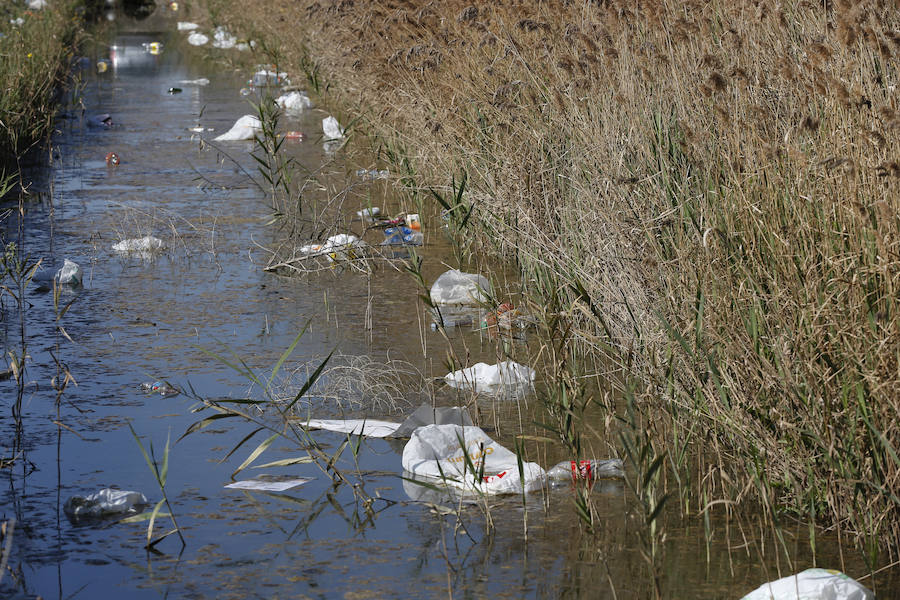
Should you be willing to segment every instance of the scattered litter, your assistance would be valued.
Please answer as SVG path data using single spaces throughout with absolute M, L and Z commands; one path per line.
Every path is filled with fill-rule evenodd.
M 198 79 L 184 80 L 180 80 L 179 84 L 183 85 L 200 86 L 205 86 L 209 84 L 210 80 L 206 78 L 196 78 Z
M 143 49 L 147 52 L 152 55 L 158 55 L 162 52 L 163 48 L 163 43 L 159 42 L 148 42 L 142 44 Z
M 229 32 L 228 32 L 226 28 L 220 26 L 216 28 L 214 34 L 213 47 L 220 49 L 229 49 L 234 47 L 237 42 L 237 38 Z
M 46 8 L 48 4 L 47 0 L 28 0 L 27 5 L 28 9 L 34 10 L 38 10 Z
M 840 571 L 817 568 L 811 568 L 796 574 L 763 584 L 759 588 L 743 597 L 741 600 L 795 600 L 799 598 L 803 600 L 874 600 L 875 596 L 871 591 Z
M 177 22 L 177 31 L 191 31 L 196 29 L 200 26 L 198 24 L 191 22 Z
M 295 113 L 299 113 L 307 109 L 312 108 L 312 102 L 306 93 L 297 91 L 293 91 L 286 94 L 279 96 L 275 101 L 278 106 L 287 112 Z
M 248 96 L 253 93 L 253 89 L 251 88 L 244 87 L 239 90 L 239 94 L 242 96 Z
M 491 290 L 489 281 L 483 275 L 465 273 L 453 268 L 439 276 L 432 286 L 430 292 L 431 301 L 436 304 L 454 304 L 475 305 L 485 302 L 487 298 L 484 292 Z
M 388 227 L 384 231 L 386 238 L 380 245 L 385 246 L 419 246 L 423 244 L 424 238 L 423 234 L 406 227 Z
M 168 94 L 177 94 L 182 93 L 183 89 L 176 87 L 170 87 L 167 91 Z
M 313 478 L 292 478 L 294 479 L 276 480 L 270 480 L 254 479 L 239 481 L 223 486 L 229 489 L 236 489 L 275 492 L 282 492 L 307 483 Z
M 473 425 L 471 419 L 465 408 L 459 407 L 434 407 L 427 403 L 423 403 L 401 423 L 370 419 L 330 420 L 310 419 L 302 424 L 309 429 L 318 429 L 377 438 L 403 438 L 410 437 L 415 430 L 423 425 L 442 424 L 453 424 L 467 426 Z
M 113 123 L 111 115 L 107 114 L 101 114 L 92 116 L 87 119 L 87 123 L 89 127 L 103 128 L 107 128 L 112 127 Z
M 365 169 L 359 169 L 356 171 L 356 175 L 361 178 L 367 180 L 386 179 L 390 177 L 390 173 L 389 170 Z
M 286 85 L 290 83 L 287 72 L 279 72 L 270 67 L 259 65 L 257 69 L 249 83 L 251 85 L 257 87 L 277 86 Z
M 163 241 L 153 236 L 146 236 L 142 238 L 136 238 L 123 240 L 117 243 L 112 246 L 113 251 L 124 254 L 138 253 L 143 254 L 150 254 L 165 249 L 165 245 Z
M 117 490 L 106 488 L 87 496 L 73 496 L 66 501 L 63 508 L 66 515 L 73 519 L 96 519 L 105 517 L 139 512 L 145 506 L 149 504 L 145 496 L 141 493 L 134 491 Z
M 310 244 L 302 246 L 299 250 L 299 252 L 304 255 L 311 257 L 316 256 L 323 254 L 324 244 Z
M 141 384 L 140 388 L 145 391 L 152 393 L 157 393 L 165 397 L 174 396 L 180 394 L 180 390 L 172 386 L 165 382 L 159 381 L 147 382 Z
M 244 52 L 250 50 L 251 48 L 255 48 L 255 42 L 251 40 L 248 42 L 240 41 L 235 45 L 235 49 L 239 51 Z
M 44 291 L 52 289 L 54 281 L 58 285 L 62 286 L 77 287 L 82 284 L 83 276 L 82 270 L 78 264 L 66 258 L 60 268 L 55 271 L 49 270 L 41 270 L 33 275 L 32 280 L 36 285 L 37 291 Z
M 107 71 L 109 67 L 109 62 L 106 60 L 101 59 L 97 61 L 96 66 L 98 73 L 103 73 Z
M 431 324 L 431 328 L 434 332 L 439 328 L 438 323 L 441 322 L 445 328 L 465 326 L 473 324 L 475 319 L 473 315 L 469 314 L 452 315 L 444 314 L 444 311 L 441 311 L 441 316 L 433 315 L 434 320 Z
M 535 378 L 535 371 L 529 367 L 508 360 L 494 365 L 488 365 L 484 363 L 478 363 L 469 368 L 458 370 L 448 374 L 444 378 L 448 385 L 455 388 L 471 388 L 478 392 L 492 392 L 508 387 L 517 387 L 530 386 Z
M 110 166 L 118 166 L 120 163 L 120 157 L 114 152 L 108 152 L 105 157 L 106 164 Z
M 357 216 L 363 219 L 373 220 L 381 214 L 381 209 L 378 207 L 372 207 L 370 208 L 365 208 L 356 212 Z
M 330 262 L 335 262 L 355 259 L 364 257 L 367 251 L 367 247 L 366 243 L 360 240 L 356 236 L 349 234 L 339 234 L 328 238 L 322 250 L 327 256 Z
M 415 231 L 421 231 L 421 223 L 420 218 L 418 214 L 407 214 L 405 218 L 406 224 L 409 228 Z
M 340 125 L 336 118 L 332 116 L 330 116 L 322 120 L 323 131 L 326 140 L 335 140 L 343 138 L 345 131 Z
M 202 33 L 194 31 L 190 34 L 187 39 L 188 43 L 194 46 L 203 46 L 209 42 L 209 37 Z
M 197 133 L 210 132 L 214 131 L 214 128 L 207 128 L 198 125 L 198 126 L 187 128 L 187 131 L 189 131 L 193 133 Z
M 478 427 L 449 424 L 445 425 L 428 425 L 417 428 L 404 448 L 402 459 L 403 469 L 416 477 L 440 481 L 451 487 L 482 494 L 512 494 L 536 491 L 542 487 L 546 478 L 544 470 L 537 463 L 523 462 L 521 477 L 516 455 L 491 439 Z M 470 465 L 477 471 L 472 473 Z
M 253 140 L 262 129 L 260 121 L 258 117 L 251 115 L 245 115 L 238 119 L 229 131 L 215 138 L 214 141 L 224 141 Z
M 501 329 L 510 330 L 514 328 L 523 329 L 528 326 L 528 322 L 518 309 L 516 309 L 512 303 L 501 303 L 496 310 L 488 312 L 481 322 L 481 327 L 488 329 L 495 329 L 499 327 Z
M 624 478 L 624 466 L 622 459 L 591 459 L 578 461 L 563 461 L 546 471 L 548 479 L 559 482 L 563 481 L 580 479 L 589 481 L 599 478 Z
M 284 138 L 288 140 L 296 141 L 300 141 L 304 140 L 307 136 L 303 133 L 298 131 L 289 131 L 284 134 Z

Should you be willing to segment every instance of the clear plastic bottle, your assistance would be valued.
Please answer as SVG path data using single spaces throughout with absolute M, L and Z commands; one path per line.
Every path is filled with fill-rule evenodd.
M 562 461 L 547 471 L 548 478 L 552 481 L 562 481 L 580 479 L 592 480 L 598 478 L 624 478 L 623 464 L 621 459 L 591 459 L 579 461 Z

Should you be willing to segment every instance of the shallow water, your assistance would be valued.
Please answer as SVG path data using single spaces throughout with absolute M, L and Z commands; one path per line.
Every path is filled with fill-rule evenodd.
M 400 479 L 402 443 L 363 439 L 356 464 L 347 450 L 338 465 L 359 478 L 374 501 L 368 513 L 347 485 L 335 487 L 313 464 L 266 471 L 315 479 L 285 493 L 246 492 L 222 488 L 259 438 L 224 462 L 219 461 L 252 427 L 223 420 L 183 439 L 172 447 L 167 490 L 187 543 L 183 551 L 173 535 L 148 554 L 142 547 L 146 524 L 75 525 L 60 510 L 65 498 L 110 486 L 141 490 L 154 502 L 161 497 L 127 424 L 160 451 L 169 435 L 173 441 L 202 416 L 191 412 L 199 403 L 186 394 L 165 398 L 140 391 L 141 382 L 163 379 L 208 398 L 240 398 L 253 393 L 247 380 L 202 349 L 227 356 L 230 350 L 262 373 L 271 368 L 305 325 L 310 326 L 284 369 L 315 365 L 333 350 L 347 357 L 404 360 L 424 374 L 419 383 L 400 387 L 397 410 L 357 398 L 351 414 L 396 418 L 430 393 L 429 379 L 445 374 L 443 342 L 427 325 L 410 275 L 383 265 L 369 278 L 359 272 L 330 270 L 306 277 L 281 277 L 263 272 L 264 247 L 280 238 L 262 195 L 234 163 L 215 150 L 202 149 L 190 126 L 213 127 L 209 140 L 252 109 L 239 93 L 251 73 L 245 68 L 233 70 L 182 43 L 171 18 L 167 32 L 116 35 L 82 62 L 84 116 L 111 113 L 113 128 L 89 127 L 78 110 L 60 120 L 51 170 L 37 174 L 33 190 L 46 192 L 27 205 L 25 248 L 52 265 L 71 257 L 86 271 L 84 288 L 61 297 L 73 303 L 61 322 L 72 342 L 56 334 L 52 295 L 30 289 L 27 293 L 26 344 L 31 357 L 24 396 L 24 454 L 3 473 L 2 517 L 17 519 L 9 565 L 18 571 L 0 581 L 0 593 L 55 598 L 250 598 L 519 597 L 640 598 L 648 593 L 636 524 L 623 482 L 601 482 L 592 492 L 601 519 L 595 536 L 581 535 L 569 487 L 522 498 L 492 498 L 490 508 L 462 506 L 457 517 L 418 500 L 424 490 Z M 724 522 L 713 520 L 717 535 L 707 547 L 703 525 L 697 519 L 670 531 L 664 567 L 668 597 L 739 597 L 789 566 L 756 560 L 755 546 L 768 538 L 754 531 L 724 533 Z M 281 128 L 307 131 L 308 140 L 288 146 L 289 153 L 310 170 L 324 168 L 309 199 L 350 188 L 343 210 L 350 214 L 370 202 L 399 211 L 390 182 L 361 183 L 353 174 L 360 165 L 346 163 L 343 150 L 329 156 L 318 141 L 322 111 L 308 111 L 301 119 L 284 121 Z M 483 419 L 509 448 L 520 423 L 531 423 L 540 404 L 532 397 L 516 403 L 480 402 Z M 426 223 L 425 274 L 429 281 L 454 262 L 439 228 Z M 153 234 L 166 242 L 168 250 L 151 259 L 116 256 L 110 248 L 117 240 Z M 470 361 L 494 362 L 497 351 L 490 340 L 470 331 L 454 337 L 457 349 L 467 348 Z M 64 391 L 58 430 L 51 379 L 56 373 L 52 351 L 78 382 Z M 805 525 L 786 531 L 798 570 L 811 565 Z M 19 348 L 18 316 L 7 297 L 3 323 L 3 351 Z M 220 148 L 252 173 L 251 142 L 229 142 Z M 308 408 L 318 417 L 336 417 L 343 413 L 335 399 L 320 399 Z M 840 567 L 837 548 L 823 536 L 817 564 Z M 12 446 L 13 424 L 5 407 L 0 432 L 4 457 Z M 289 445 L 276 443 L 262 458 L 273 460 L 301 454 Z M 336 449 L 345 437 L 320 431 L 313 436 L 328 450 Z M 561 458 L 560 450 L 544 450 L 531 457 L 548 467 Z M 0 381 L 0 395 L 10 404 L 17 393 L 14 381 Z M 158 57 L 145 52 L 141 44 L 163 40 L 165 49 Z M 115 59 L 109 72 L 97 75 L 94 65 L 99 58 Z M 858 575 L 864 572 L 860 562 L 846 556 L 845 569 Z M 104 157 L 112 150 L 122 159 L 118 167 L 107 167 Z M 204 88 L 178 82 L 201 77 L 211 79 Z

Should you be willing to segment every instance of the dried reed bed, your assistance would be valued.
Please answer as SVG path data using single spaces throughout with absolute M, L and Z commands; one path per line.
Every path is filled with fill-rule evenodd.
M 716 449 L 694 486 L 710 485 L 714 496 L 762 501 L 766 510 L 795 511 L 861 534 L 874 546 L 900 543 L 898 430 L 900 355 L 897 306 L 900 272 L 897 59 L 900 55 L 900 14 L 892 2 L 738 0 L 732 3 L 609 0 L 605 2 L 425 2 L 421 1 L 275 0 L 264 11 L 233 5 L 298 66 L 311 55 L 330 83 L 331 100 L 358 111 L 391 149 L 404 152 L 419 181 L 445 182 L 464 169 L 469 175 L 468 198 L 476 203 L 468 237 L 520 262 L 525 280 L 550 278 L 574 304 L 578 340 L 623 361 L 639 378 L 642 399 L 664 407 L 695 449 Z

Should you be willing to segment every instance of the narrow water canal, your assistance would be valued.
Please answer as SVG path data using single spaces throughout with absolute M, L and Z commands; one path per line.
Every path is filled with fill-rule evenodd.
M 280 239 L 263 196 L 243 171 L 253 172 L 252 142 L 225 142 L 217 150 L 200 145 L 254 109 L 239 92 L 251 74 L 186 45 L 171 16 L 165 30 L 115 34 L 86 51 L 82 64 L 84 116 L 76 107 L 60 119 L 50 170 L 34 178 L 38 200 L 26 204 L 24 250 L 54 266 L 69 257 L 84 268 L 84 287 L 61 297 L 72 305 L 60 321 L 71 341 L 57 333 L 52 294 L 32 286 L 26 291 L 25 344 L 30 356 L 23 399 L 23 452 L 2 472 L 1 517 L 15 519 L 10 567 L 0 586 L 3 597 L 82 598 L 260 598 L 519 597 L 637 598 L 647 589 L 624 484 L 610 480 L 593 489 L 602 520 L 596 536 L 580 536 L 570 488 L 522 498 L 493 498 L 489 506 L 438 507 L 399 477 L 403 443 L 363 439 L 357 461 L 347 451 L 339 466 L 358 475 L 373 502 L 368 512 L 347 484 L 335 487 L 313 464 L 266 470 L 314 480 L 282 493 L 224 489 L 232 473 L 258 441 L 220 462 L 251 428 L 215 423 L 171 446 L 167 490 L 187 543 L 183 550 L 174 535 L 148 553 L 143 549 L 146 524 L 75 524 L 61 510 L 66 498 L 111 486 L 144 492 L 153 503 L 162 497 L 127 423 L 159 454 L 169 436 L 173 442 L 198 418 L 191 393 L 165 397 L 140 390 L 141 382 L 163 380 L 207 398 L 241 398 L 255 393 L 246 379 L 203 350 L 241 359 L 265 374 L 306 325 L 310 325 L 283 371 L 315 367 L 332 350 L 348 381 L 332 382 L 338 397 L 319 397 L 308 409 L 318 417 L 360 416 L 397 418 L 436 392 L 444 403 L 453 399 L 429 381 L 446 373 L 441 339 L 426 326 L 413 279 L 401 269 L 378 267 L 370 278 L 359 272 L 330 270 L 304 277 L 280 277 L 264 272 L 265 251 Z M 671 533 L 666 569 L 672 597 L 738 597 L 764 581 L 762 567 L 718 540 L 708 547 L 701 527 L 690 526 Z M 347 164 L 344 153 L 328 154 L 320 143 L 322 111 L 312 110 L 281 123 L 281 129 L 307 132 L 306 142 L 286 142 L 286 151 L 318 178 L 308 194 L 328 198 L 345 189 L 349 214 L 371 203 L 400 211 L 389 181 L 361 182 L 355 169 L 383 164 Z M 513 424 L 533 422 L 538 401 L 530 397 L 504 406 L 487 398 L 479 408 L 500 441 L 513 448 Z M 426 222 L 425 275 L 428 281 L 455 263 L 438 228 Z M 154 257 L 119 256 L 110 249 L 116 241 L 150 235 L 163 239 L 167 249 Z M 7 298 L 1 322 L 3 353 L 22 345 L 18 313 Z M 495 362 L 497 350 L 475 332 L 460 334 L 470 362 Z M 58 373 L 54 355 L 75 378 L 62 395 L 59 429 L 51 380 Z M 0 430 L 4 453 L 12 446 L 14 423 L 5 413 Z M 319 431 L 313 435 L 327 449 L 336 450 L 345 436 Z M 270 460 L 295 456 L 298 449 L 274 445 L 265 456 Z M 0 382 L 0 395 L 9 400 L 17 394 L 13 379 Z M 90 117 L 109 113 L 113 127 L 91 127 Z M 548 466 L 563 456 L 552 450 L 539 459 Z M 162 53 L 149 53 L 144 44 L 162 41 Z M 120 156 L 119 166 L 106 165 L 109 151 Z M 108 71 L 98 74 L 97 60 L 111 60 Z M 801 540 L 797 542 L 798 564 L 805 567 Z M 13 216 L 9 218 L 7 239 L 15 239 Z M 214 129 L 198 135 L 188 130 L 197 126 Z M 209 85 L 184 83 L 206 77 Z

